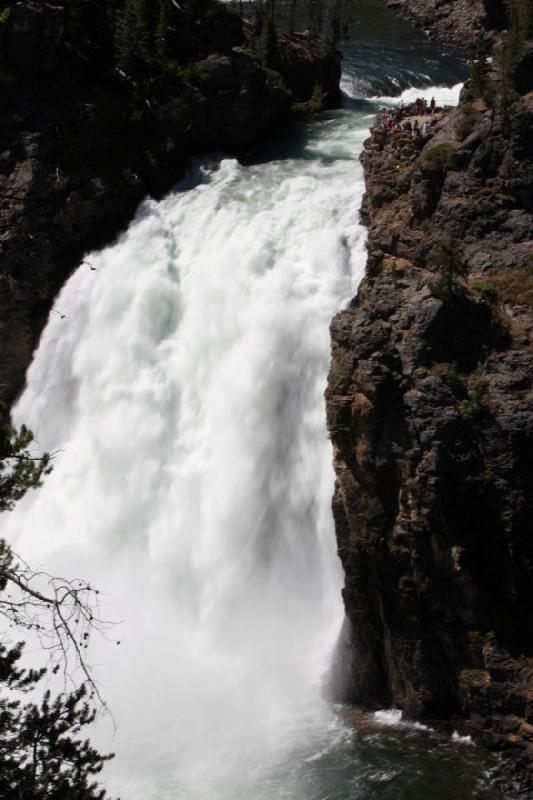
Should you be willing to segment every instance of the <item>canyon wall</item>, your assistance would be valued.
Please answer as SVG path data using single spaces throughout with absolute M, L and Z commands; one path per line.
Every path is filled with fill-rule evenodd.
M 332 361 L 327 394 L 327 411 L 337 479 L 333 506 L 339 552 L 345 572 L 344 600 L 348 619 L 343 658 L 350 676 L 343 698 L 367 707 L 398 706 L 414 717 L 447 719 L 498 755 L 500 783 L 522 797 L 533 793 L 533 339 L 533 85 L 518 78 L 528 45 L 513 67 L 512 100 L 500 96 L 489 104 L 466 87 L 458 107 L 433 116 L 431 133 L 421 139 L 374 125 L 362 157 L 368 187 L 361 211 L 369 231 L 367 273 L 352 304 L 332 321 Z

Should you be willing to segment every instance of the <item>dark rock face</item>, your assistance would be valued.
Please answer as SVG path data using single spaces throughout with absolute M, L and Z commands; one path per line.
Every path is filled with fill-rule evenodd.
M 282 74 L 262 68 L 242 46 L 247 40 L 241 21 L 224 7 L 212 3 L 211 25 L 196 26 L 187 40 L 186 58 L 196 57 L 188 71 L 151 78 L 141 92 L 133 81 L 114 70 L 105 71 L 90 61 L 85 51 L 79 59 L 62 42 L 65 9 L 51 4 L 15 3 L 0 28 L 0 105 L 3 113 L 0 134 L 0 365 L 3 402 L 11 403 L 23 384 L 25 372 L 57 291 L 87 250 L 103 245 L 127 223 L 141 199 L 148 193 L 158 196 L 182 177 L 186 155 L 223 149 L 235 154 L 245 153 L 271 128 L 290 113 L 293 100 L 307 101 L 317 83 L 323 84 L 331 103 L 339 96 L 340 54 L 326 53 L 318 42 L 304 58 L 300 42 L 284 40 Z M 193 12 L 184 18 L 184 26 L 194 24 Z
M 501 781 L 522 797 L 533 793 L 533 532 L 533 303 L 531 265 L 533 258 L 531 197 L 533 165 L 526 142 L 533 130 L 531 97 L 517 99 L 511 111 L 511 131 L 479 101 L 469 103 L 465 95 L 458 109 L 441 114 L 426 141 L 374 128 L 362 156 L 368 188 L 362 211 L 369 228 L 367 274 L 350 308 L 338 314 L 331 326 L 333 349 L 327 396 L 327 411 L 337 479 L 333 506 L 339 552 L 346 575 L 344 598 L 351 639 L 345 658 L 352 680 L 344 696 L 360 705 L 401 707 L 411 715 L 449 719 L 499 755 Z M 456 237 L 469 265 L 469 276 L 449 294 L 443 292 L 429 255 L 441 237 Z M 430 154 L 440 144 L 451 155 L 444 168 Z
M 506 5 L 504 0 L 483 0 L 483 3 L 485 11 L 485 21 L 486 27 L 492 30 L 502 30 L 508 25 L 508 14 Z
M 56 65 L 59 45 L 63 34 L 64 16 L 62 7 L 50 4 L 28 3 L 17 2 L 8 8 L 9 15 L 2 27 L 0 43 L 2 59 L 10 64 L 12 69 L 24 74 L 50 70 Z
M 316 86 L 321 86 L 327 93 L 327 101 L 329 105 L 336 105 L 340 98 L 340 81 L 341 73 L 340 60 L 331 57 L 331 54 L 310 49 L 307 36 L 295 33 L 290 39 L 280 35 L 279 49 L 280 53 L 279 71 L 283 74 L 285 82 L 294 97 L 307 99 L 311 97 Z
M 452 45 L 459 46 L 469 50 L 479 38 L 504 29 L 508 23 L 508 13 L 505 0 L 385 0 L 387 5 L 397 10 L 409 19 L 416 27 L 423 28 L 434 38 Z
M 533 91 L 533 43 L 528 43 L 522 49 L 514 61 L 512 68 L 512 77 L 513 83 L 518 92 L 523 95 L 529 92 Z

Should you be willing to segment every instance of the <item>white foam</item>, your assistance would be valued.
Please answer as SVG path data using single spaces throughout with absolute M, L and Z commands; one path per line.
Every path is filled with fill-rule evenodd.
M 391 709 L 387 710 L 380 710 L 375 712 L 374 715 L 375 720 L 380 724 L 387 726 L 396 727 L 402 724 L 403 716 L 403 711 L 396 709 Z
M 374 712 L 374 719 L 381 725 L 389 727 L 407 728 L 411 730 L 422 731 L 432 731 L 432 728 L 419 722 L 405 719 L 402 711 L 398 709 L 389 709 L 387 710 L 381 710 Z
M 451 741 L 455 743 L 464 745 L 469 746 L 475 746 L 471 736 L 470 735 L 464 736 L 460 735 L 457 731 L 453 731 L 451 738 Z
M 376 96 L 369 99 L 388 104 L 397 104 L 402 100 L 405 104 L 415 102 L 417 98 L 421 98 L 426 99 L 429 103 L 434 96 L 437 106 L 455 106 L 458 104 L 461 91 L 463 87 L 463 83 L 459 83 L 452 87 L 447 87 L 437 86 L 422 88 L 410 88 L 403 91 L 400 95 L 395 97 L 389 96 Z

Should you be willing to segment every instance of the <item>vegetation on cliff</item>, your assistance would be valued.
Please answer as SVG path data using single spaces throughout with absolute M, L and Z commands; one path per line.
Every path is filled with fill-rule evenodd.
M 245 7 L 247 13 L 272 21 L 277 28 L 285 30 L 292 34 L 297 30 L 304 31 L 309 38 L 320 36 L 335 47 L 347 33 L 350 19 L 353 12 L 353 0 L 292 0 L 282 3 L 271 0 L 256 0 Z M 234 1 L 234 5 L 238 5 L 241 15 L 244 9 L 243 4 Z

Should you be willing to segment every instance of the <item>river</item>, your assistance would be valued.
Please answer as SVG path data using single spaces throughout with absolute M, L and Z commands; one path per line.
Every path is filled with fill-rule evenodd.
M 334 479 L 331 446 L 326 437 L 323 395 L 329 363 L 329 322 L 354 294 L 365 267 L 365 231 L 357 219 L 364 186 L 359 156 L 376 108 L 392 95 L 417 96 L 416 86 L 442 101 L 455 100 L 465 67 L 457 55 L 434 46 L 369 0 L 361 0 L 345 52 L 342 109 L 323 113 L 317 120 L 289 124 L 246 166 L 222 155 L 191 162 L 186 179 L 161 201 L 145 200 L 127 231 L 103 251 L 90 255 L 62 289 L 29 372 L 27 389 L 16 407 L 15 420 L 31 426 L 41 447 L 59 451 L 43 488 L 24 499 L 9 519 L 8 534 L 18 551 L 53 573 L 88 578 L 101 589 L 103 616 L 119 622 L 112 633 L 122 644 L 95 639 L 89 654 L 99 685 L 118 723 L 117 732 L 107 717 L 98 723 L 92 739 L 103 750 L 117 753 L 103 775 L 110 794 L 126 800 L 380 800 L 490 798 L 485 772 L 474 750 L 388 712 L 359 730 L 323 697 L 324 680 L 342 621 L 341 579 L 330 507 Z

